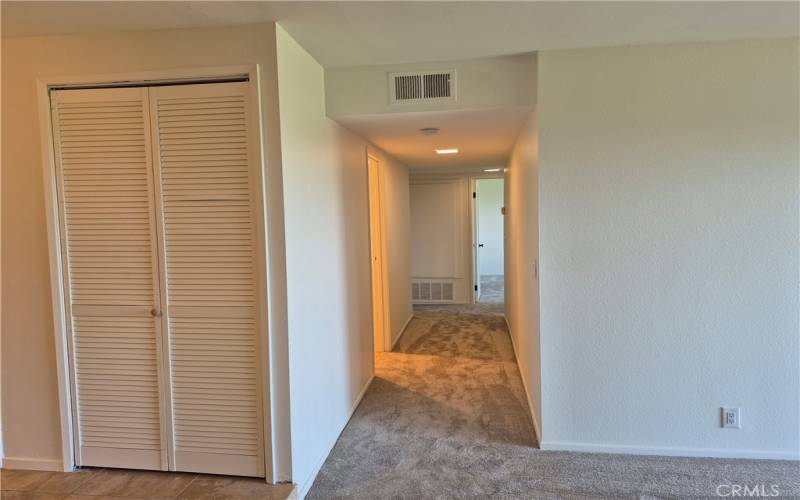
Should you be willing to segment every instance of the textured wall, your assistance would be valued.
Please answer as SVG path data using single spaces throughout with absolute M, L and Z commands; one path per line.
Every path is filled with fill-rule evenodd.
M 711 455 L 797 457 L 800 446 L 800 394 L 798 302 L 798 115 L 798 40 L 785 39 L 543 52 L 539 57 L 542 421 L 544 447 Z M 720 406 L 742 407 L 742 430 L 720 429 Z
M 278 72 L 285 212 L 292 449 L 292 477 L 304 492 L 348 420 L 357 399 L 374 372 L 371 320 L 366 144 L 364 140 L 325 116 L 323 68 L 282 29 L 277 27 Z
M 505 173 L 505 205 L 506 209 L 505 224 L 505 311 L 521 374 L 527 391 L 537 435 L 541 437 L 541 395 L 539 313 L 539 285 L 537 269 L 539 256 L 539 164 L 538 127 L 536 110 L 534 111 L 519 134 Z

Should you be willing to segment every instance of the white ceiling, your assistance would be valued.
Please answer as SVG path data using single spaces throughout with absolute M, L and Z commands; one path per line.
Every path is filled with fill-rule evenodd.
M 362 115 L 336 119 L 338 121 L 412 168 L 463 168 L 503 166 L 522 126 L 532 110 L 526 107 L 479 110 L 467 110 L 440 112 L 424 112 Z M 434 127 L 442 129 L 438 134 L 430 136 L 420 135 L 419 128 Z M 437 155 L 434 149 L 458 148 L 460 153 L 451 155 Z
M 243 24 L 278 20 L 324 67 L 446 60 L 530 52 L 534 50 L 648 43 L 790 36 L 797 36 L 800 5 L 796 2 L 453 2 L 220 2 L 213 1 L 163 2 L 62 2 L 58 1 L 28 2 L 3 1 L 0 5 L 2 12 L 2 35 L 11 37 L 125 30 L 139 30 Z
M 796 36 L 800 33 L 800 3 L 796 2 L 482 2 L 460 1 L 434 2 L 237 2 L 197 1 L 175 2 L 98 1 L 64 2 L 58 1 L 20 2 L 0 1 L 3 37 L 70 34 L 91 32 L 221 26 L 277 21 L 324 67 L 368 65 L 463 59 L 532 52 L 537 50 L 653 43 Z M 491 110 L 354 116 L 339 121 L 413 168 L 462 169 L 503 165 L 529 110 L 524 107 Z M 459 147 L 460 155 L 436 156 L 432 150 L 438 147 Z M 438 136 L 421 137 L 417 129 L 430 126 L 443 129 Z

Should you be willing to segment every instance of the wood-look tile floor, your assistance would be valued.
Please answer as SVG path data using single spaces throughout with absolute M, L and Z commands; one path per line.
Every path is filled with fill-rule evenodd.
M 222 500 L 251 499 L 283 500 L 291 497 L 295 486 L 289 484 L 269 485 L 262 479 L 182 473 L 90 468 L 69 473 L 2 469 L 0 473 L 0 499 L 5 500 L 102 500 L 119 498 L 140 499 Z

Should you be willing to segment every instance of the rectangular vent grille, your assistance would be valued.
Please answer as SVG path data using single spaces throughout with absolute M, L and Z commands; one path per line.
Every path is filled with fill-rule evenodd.
M 452 281 L 428 280 L 417 280 L 412 283 L 412 302 L 424 303 L 429 302 L 435 303 L 446 302 L 453 302 L 454 298 L 454 285 Z
M 450 85 L 451 75 L 448 73 L 439 73 L 435 74 L 429 74 L 423 75 L 424 91 L 424 98 L 446 98 L 451 96 L 451 89 Z
M 392 103 L 409 102 L 416 102 L 432 100 L 455 100 L 455 71 L 434 71 L 432 72 L 411 72 L 390 74 L 391 87 L 390 91 Z
M 410 100 L 423 98 L 422 87 L 422 75 L 406 75 L 404 76 L 396 76 L 394 80 L 395 82 L 395 100 Z

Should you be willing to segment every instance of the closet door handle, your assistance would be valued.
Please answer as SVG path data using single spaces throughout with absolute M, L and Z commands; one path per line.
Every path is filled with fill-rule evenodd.
M 155 308 L 152 308 L 150 311 L 150 315 L 153 317 L 160 317 L 162 312 Z

